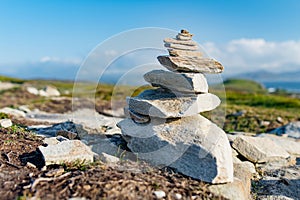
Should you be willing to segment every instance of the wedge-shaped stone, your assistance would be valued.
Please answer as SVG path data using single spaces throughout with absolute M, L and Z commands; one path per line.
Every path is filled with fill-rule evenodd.
M 189 51 L 174 49 L 168 49 L 169 53 L 170 56 L 174 56 L 189 57 L 189 58 L 192 57 L 197 57 L 201 58 L 203 56 L 202 52 L 198 51 Z
M 180 50 L 195 51 L 199 49 L 199 47 L 197 46 L 192 46 L 179 44 L 169 43 L 165 43 L 164 46 L 168 48 L 178 49 Z
M 242 155 L 250 161 L 254 163 L 262 163 L 271 161 L 284 160 L 290 156 L 286 151 L 286 150 L 281 147 L 271 140 L 267 138 L 254 137 L 246 136 L 238 136 L 233 142 L 232 146 Z
M 39 146 L 39 150 L 40 150 L 45 160 L 46 165 L 55 164 L 59 164 L 67 162 L 72 162 L 80 160 L 80 161 L 89 162 L 93 162 L 93 158 L 94 154 L 89 147 L 85 145 L 85 144 L 78 140 L 67 140 L 54 145 L 48 145 L 47 147 Z
M 204 75 L 200 73 L 192 74 L 194 73 L 179 73 L 161 70 L 154 70 L 145 74 L 144 77 L 145 80 L 150 83 L 154 86 L 157 86 L 169 89 L 172 91 L 177 91 L 191 93 L 208 93 L 208 86 L 207 81 Z
M 141 124 L 137 124 L 129 118 L 121 121 L 118 124 L 122 131 L 124 138 L 128 143 L 127 145 L 131 151 L 137 154 L 140 159 L 145 160 L 154 165 L 159 166 L 168 166 L 183 174 L 206 182 L 215 183 L 224 183 L 233 181 L 233 167 L 231 147 L 224 131 L 207 119 L 199 115 L 173 120 L 166 120 L 157 118 L 153 118 L 150 123 L 145 125 Z
M 196 46 L 198 45 L 197 42 L 190 40 L 185 40 L 187 41 L 181 40 L 179 40 L 171 38 L 165 38 L 164 41 L 165 43 L 169 43 L 178 44 L 192 46 Z
M 201 112 L 212 110 L 217 107 L 220 103 L 220 99 L 216 96 L 212 94 L 208 93 L 204 94 L 194 94 L 182 96 L 177 95 L 174 93 L 169 92 L 162 89 L 158 89 L 154 90 L 147 90 L 141 93 L 139 96 L 130 98 L 127 99 L 129 107 L 133 112 L 154 117 L 167 118 L 173 118 L 190 116 L 195 115 Z
M 162 65 L 168 69 L 172 71 L 190 72 L 207 73 L 220 73 L 222 72 L 224 68 L 221 63 L 209 58 L 188 58 L 184 57 L 166 56 L 158 56 L 157 58 Z

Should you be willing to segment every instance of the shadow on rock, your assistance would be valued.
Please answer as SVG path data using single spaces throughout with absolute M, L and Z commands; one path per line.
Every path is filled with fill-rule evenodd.
M 35 150 L 37 151 L 33 151 L 29 153 L 25 153 L 19 156 L 19 158 L 21 161 L 22 165 L 27 165 L 25 164 L 30 163 L 34 165 L 39 169 L 41 169 L 44 165 L 45 167 L 45 161 L 43 156 L 39 149 Z

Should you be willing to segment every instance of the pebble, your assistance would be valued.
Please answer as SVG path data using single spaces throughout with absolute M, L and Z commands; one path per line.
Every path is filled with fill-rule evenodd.
M 154 193 L 157 198 L 160 199 L 165 197 L 166 195 L 166 193 L 164 191 L 160 190 L 159 191 L 155 191 Z
M 182 195 L 178 193 L 175 194 L 175 199 L 178 200 L 182 199 Z
M 12 121 L 9 119 L 1 119 L 0 122 L 0 127 L 7 128 L 12 126 Z

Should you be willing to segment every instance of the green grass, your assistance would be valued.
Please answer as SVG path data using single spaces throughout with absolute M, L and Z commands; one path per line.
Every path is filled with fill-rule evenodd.
M 0 119 L 8 119 L 10 117 L 5 113 L 1 113 L 0 111 Z
M 218 125 L 223 126 L 224 130 L 228 132 L 233 131 L 242 131 L 259 133 L 282 125 L 292 121 L 299 120 L 300 116 L 300 102 L 299 98 L 293 97 L 283 90 L 275 94 L 269 94 L 265 88 L 260 84 L 251 80 L 229 79 L 222 84 L 210 86 L 210 92 L 215 94 L 222 100 L 223 104 L 212 112 L 200 113 L 209 118 L 215 117 L 211 121 L 215 121 Z M 48 85 L 52 85 L 58 88 L 63 96 L 87 98 L 94 98 L 98 101 L 125 100 L 126 96 L 136 96 L 144 90 L 153 88 L 150 86 L 145 86 L 135 87 L 135 86 L 100 84 L 84 82 L 74 83 L 70 81 L 30 80 L 24 81 L 24 80 L 0 76 L 0 81 L 10 81 L 16 83 L 24 83 L 40 89 Z M 34 104 L 44 103 L 48 100 L 42 97 L 27 101 L 29 105 Z M 245 111 L 243 116 L 233 116 L 232 114 L 241 111 Z M 271 122 L 268 127 L 261 124 L 265 121 Z M 284 121 L 280 123 L 276 121 L 277 117 L 281 117 Z M 224 113 L 226 109 L 226 119 L 224 125 Z M 7 117 L 1 114 L 0 113 L 0 118 Z M 10 92 L 14 93 L 18 91 L 11 90 Z
M 284 92 L 273 94 L 268 94 L 266 90 L 259 84 L 253 81 L 245 80 L 238 80 L 228 80 L 224 82 L 226 93 L 216 87 L 213 92 L 220 97 L 223 102 L 226 100 L 226 105 L 224 109 L 226 109 L 226 121 L 223 128 L 226 132 L 237 131 L 241 131 L 259 133 L 272 129 L 292 121 L 299 120 L 300 106 L 300 102 L 299 98 L 292 97 L 288 93 Z M 243 116 L 233 116 L 232 114 L 240 111 L 244 111 Z M 277 117 L 282 117 L 283 122 L 278 122 Z M 261 122 L 269 122 L 268 127 Z
M 243 92 L 243 93 L 238 91 L 226 90 L 226 100 L 227 104 L 242 105 L 255 107 L 270 108 L 282 109 L 295 108 L 300 107 L 300 100 L 295 98 L 282 95 L 269 94 L 265 94 L 248 92 L 247 93 Z
M 5 82 L 9 82 L 19 84 L 23 84 L 25 81 L 26 83 L 26 81 L 22 79 L 14 78 L 6 76 L 0 75 L 0 81 Z
M 259 93 L 266 94 L 267 92 L 267 90 L 260 84 L 256 82 L 251 80 L 237 79 L 229 79 L 224 81 L 224 85 L 226 89 L 226 90 L 237 91 L 247 93 Z

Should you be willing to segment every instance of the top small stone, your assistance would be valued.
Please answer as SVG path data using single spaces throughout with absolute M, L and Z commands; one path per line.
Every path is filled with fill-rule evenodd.
M 181 29 L 181 32 L 177 34 L 176 39 L 179 40 L 191 40 L 193 35 L 194 34 L 189 33 L 188 31 L 183 29 L 182 31 Z
M 185 35 L 191 37 L 194 35 L 190 33 L 188 33 L 190 32 L 184 29 L 182 29 L 180 33 L 183 35 Z

